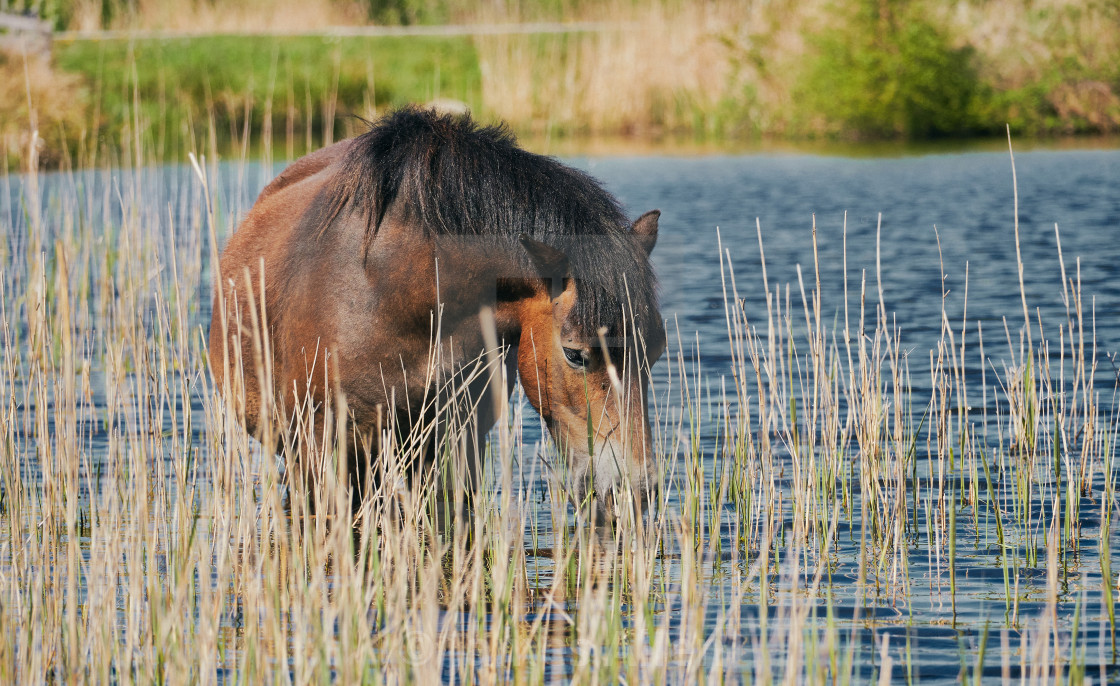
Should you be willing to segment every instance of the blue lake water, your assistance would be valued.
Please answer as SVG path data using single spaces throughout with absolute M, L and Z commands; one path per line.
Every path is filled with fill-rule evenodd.
M 986 153 L 883 159 L 828 158 L 808 156 L 590 160 L 583 162 L 636 213 L 655 206 L 663 210 L 661 238 L 653 257 L 662 282 L 663 311 L 698 345 L 708 378 L 728 374 L 731 364 L 715 227 L 734 265 L 739 293 L 749 320 L 765 327 L 766 305 L 759 246 L 759 226 L 771 291 L 791 284 L 795 328 L 801 326 L 797 266 L 809 290 L 814 280 L 813 222 L 815 216 L 823 317 L 836 331 L 843 327 L 845 230 L 850 309 L 857 308 L 861 283 L 865 278 L 870 302 L 876 301 L 880 269 L 883 299 L 910 363 L 914 400 L 921 405 L 930 399 L 929 360 L 942 332 L 942 308 L 956 330 L 966 321 L 970 360 L 965 372 L 978 382 L 986 366 L 988 385 L 1010 358 L 1004 322 L 1015 339 L 1023 321 L 1016 253 L 1012 165 L 1008 154 Z M 1024 287 L 1033 327 L 1043 324 L 1050 338 L 1066 318 L 1058 240 L 1068 277 L 1078 279 L 1092 320 L 1098 354 L 1097 389 L 1110 408 L 1120 370 L 1116 355 L 1120 345 L 1120 152 L 1031 152 L 1015 156 Z M 872 616 L 860 638 L 870 647 L 885 633 L 914 646 L 919 674 L 908 675 L 896 666 L 895 677 L 957 681 L 963 645 L 976 645 L 987 621 L 992 623 L 991 646 L 998 653 L 997 631 L 1005 609 L 999 556 L 980 533 L 960 555 L 967 601 L 952 612 L 944 595 L 932 585 L 906 609 L 889 600 L 877 606 L 841 599 L 835 611 L 850 616 Z M 856 576 L 858 535 L 850 535 L 835 573 L 851 582 Z M 920 544 L 914 547 L 910 574 L 929 580 L 939 574 Z M 1024 588 L 1038 588 L 1046 576 L 1037 569 L 1023 571 Z M 1043 607 L 1036 591 L 1021 611 L 1039 613 Z M 1089 554 L 1078 572 L 1092 577 L 1097 566 Z M 979 423 L 982 398 L 973 397 L 970 415 Z M 976 352 L 978 326 L 984 333 L 984 362 Z M 1067 619 L 1073 615 L 1071 592 L 1062 610 Z M 984 398 L 994 413 L 998 403 L 994 392 Z M 1100 604 L 1085 611 L 1100 621 Z

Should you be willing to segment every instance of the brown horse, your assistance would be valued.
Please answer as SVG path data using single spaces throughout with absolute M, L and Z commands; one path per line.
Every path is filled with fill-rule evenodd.
M 367 133 L 310 154 L 287 168 L 265 188 L 223 252 L 210 332 L 210 366 L 248 430 L 259 438 L 303 412 L 315 414 L 335 392 L 344 395 L 352 426 L 376 444 L 386 417 L 393 416 L 405 433 L 438 412 L 441 380 L 458 379 L 471 389 L 481 435 L 496 421 L 487 393 L 510 393 L 492 383 L 492 375 L 467 374 L 497 346 L 504 351 L 509 379 L 515 362 L 523 388 L 568 462 L 577 496 L 611 494 L 625 486 L 640 500 L 653 492 L 658 482 L 647 415 L 648 371 L 666 347 L 649 255 L 656 240 L 659 211 L 648 212 L 631 225 L 612 196 L 586 174 L 520 148 L 504 127 L 480 127 L 468 118 L 407 107 L 378 120 Z

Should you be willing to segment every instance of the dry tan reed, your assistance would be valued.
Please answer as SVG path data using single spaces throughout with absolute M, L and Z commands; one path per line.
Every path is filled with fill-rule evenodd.
M 85 85 L 80 77 L 53 69 L 49 63 L 38 56 L 28 56 L 0 51 L 0 162 L 6 166 L 9 158 L 26 159 L 26 151 L 32 140 L 32 133 L 38 131 L 39 156 L 47 155 L 47 163 L 58 164 L 60 156 L 65 155 L 67 136 L 81 135 L 88 125 L 83 105 L 87 94 Z
M 814 8 L 781 2 L 769 7 L 758 3 L 715 2 L 711 3 L 652 3 L 646 6 L 618 8 L 611 17 L 619 30 L 560 37 L 488 37 L 478 39 L 485 102 L 497 115 L 538 133 L 551 131 L 649 135 L 681 130 L 701 132 L 710 124 L 701 120 L 717 115 L 722 101 L 742 99 L 744 88 L 753 90 L 757 102 L 736 128 L 747 131 L 774 128 L 774 108 L 789 89 L 778 81 L 785 65 L 782 54 L 792 56 L 801 48 L 800 30 Z
M 677 125 L 676 98 L 694 98 L 708 108 L 721 96 L 730 71 L 719 40 L 728 18 L 727 8 L 702 4 L 674 12 L 656 5 L 635 20 L 636 26 L 623 30 L 561 38 L 505 37 L 480 39 L 479 46 L 485 100 L 500 118 L 529 123 L 537 131 L 552 129 L 648 133 L 656 128 Z
M 1112 3 L 1087 3 L 1076 0 L 1031 0 L 1027 2 L 999 0 L 985 3 L 959 3 L 934 6 L 934 14 L 947 25 L 956 42 L 976 49 L 984 81 L 999 90 L 1039 89 L 1062 121 L 1085 120 L 1101 131 L 1120 130 L 1120 97 L 1115 80 L 1101 75 L 1115 75 L 1116 56 L 1120 53 L 1120 33 L 1115 29 L 1120 18 L 1120 10 Z M 1055 80 L 1054 65 L 1061 65 L 1056 84 L 1046 84 Z

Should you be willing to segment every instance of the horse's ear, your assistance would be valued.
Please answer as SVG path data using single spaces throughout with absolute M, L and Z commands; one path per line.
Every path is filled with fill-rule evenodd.
M 655 209 L 645 213 L 634 222 L 632 228 L 632 232 L 639 241 L 646 251 L 647 255 L 651 253 L 656 243 L 658 234 L 658 220 L 660 216 L 660 210 Z
M 532 238 L 522 232 L 518 238 L 520 243 L 529 254 L 538 270 L 541 276 L 548 278 L 558 278 L 568 275 L 568 258 L 562 251 Z

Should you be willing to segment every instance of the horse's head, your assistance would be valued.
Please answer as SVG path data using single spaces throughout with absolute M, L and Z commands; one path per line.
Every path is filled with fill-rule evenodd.
M 636 221 L 630 231 L 601 247 L 617 253 L 598 257 L 608 263 L 619 251 L 627 253 L 635 272 L 609 275 L 607 284 L 582 283 L 568 253 L 522 235 L 521 242 L 543 279 L 537 294 L 526 303 L 518 352 L 518 373 L 529 400 L 545 420 L 553 438 L 567 459 L 577 496 L 581 499 L 592 489 L 601 499 L 612 499 L 626 488 L 640 507 L 660 486 L 648 416 L 649 370 L 665 350 L 665 332 L 658 308 L 648 257 L 656 241 L 659 212 L 653 210 Z M 595 236 L 582 237 L 584 260 Z M 597 297 L 608 302 L 591 307 L 580 300 Z

